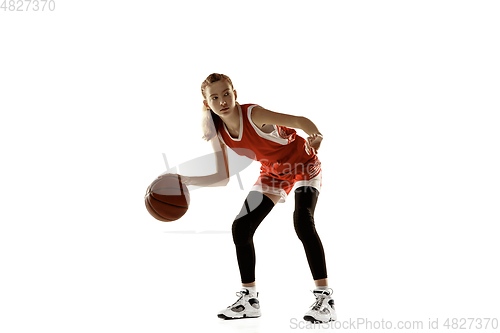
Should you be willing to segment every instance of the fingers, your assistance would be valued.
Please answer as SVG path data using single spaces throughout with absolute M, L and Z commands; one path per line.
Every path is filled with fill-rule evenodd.
M 305 150 L 308 155 L 314 154 L 314 156 L 317 152 L 317 150 L 313 147 L 311 145 L 309 141 L 310 140 L 306 141 L 305 146 Z
M 309 155 L 314 154 L 316 155 L 318 151 L 320 145 L 323 138 L 324 137 L 320 134 L 312 134 L 307 138 L 305 146 L 306 153 Z

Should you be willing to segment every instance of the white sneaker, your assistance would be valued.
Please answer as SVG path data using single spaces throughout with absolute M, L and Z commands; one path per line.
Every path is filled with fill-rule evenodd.
M 229 319 L 252 318 L 256 318 L 261 316 L 260 306 L 258 298 L 258 291 L 256 296 L 254 295 L 250 295 L 248 289 L 244 289 L 236 294 L 239 298 L 236 302 L 226 308 L 222 310 L 218 313 L 218 317 L 222 319 Z
M 304 315 L 304 320 L 309 321 L 315 323 L 326 323 L 331 321 L 335 321 L 337 318 L 334 305 L 334 301 L 331 296 L 333 292 L 332 288 L 327 290 L 314 290 L 313 293 L 316 298 L 316 302 L 312 305 L 310 310 Z

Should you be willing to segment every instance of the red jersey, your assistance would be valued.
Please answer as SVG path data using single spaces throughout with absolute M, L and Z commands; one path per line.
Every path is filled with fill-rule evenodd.
M 316 155 L 308 155 L 305 150 L 306 140 L 297 134 L 295 130 L 283 126 L 273 125 L 273 130 L 269 133 L 264 132 L 254 124 L 251 117 L 252 111 L 256 104 L 245 104 L 243 105 L 237 105 L 240 119 L 240 126 L 239 135 L 236 139 L 231 136 L 224 122 L 220 122 L 218 130 L 218 136 L 224 144 L 235 151 L 238 155 L 245 156 L 261 162 L 262 166 L 261 170 L 272 175 L 281 176 L 291 172 L 295 174 L 307 174 L 309 179 L 318 175 L 321 170 L 321 163 Z M 303 170 L 305 166 L 308 170 Z

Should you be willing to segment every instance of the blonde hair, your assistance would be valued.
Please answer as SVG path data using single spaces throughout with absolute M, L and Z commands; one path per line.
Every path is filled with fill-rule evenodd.
M 202 124 L 203 138 L 207 141 L 209 141 L 217 135 L 217 130 L 219 126 L 222 121 L 218 115 L 217 115 L 204 104 L 203 103 L 202 121 L 201 126 Z M 216 73 L 211 73 L 202 83 L 201 88 L 201 92 L 204 100 L 206 100 L 205 91 L 208 85 L 217 81 L 226 80 L 230 84 L 232 89 L 234 89 L 231 79 L 227 75 Z

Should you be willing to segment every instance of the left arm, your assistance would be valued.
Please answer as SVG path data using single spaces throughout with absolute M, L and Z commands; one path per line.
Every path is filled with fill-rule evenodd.
M 319 147 L 323 137 L 314 123 L 306 117 L 289 115 L 275 112 L 265 109 L 257 105 L 252 111 L 252 121 L 260 128 L 266 124 L 271 124 L 275 125 L 301 129 L 310 136 L 306 139 L 310 146 L 316 152 Z

